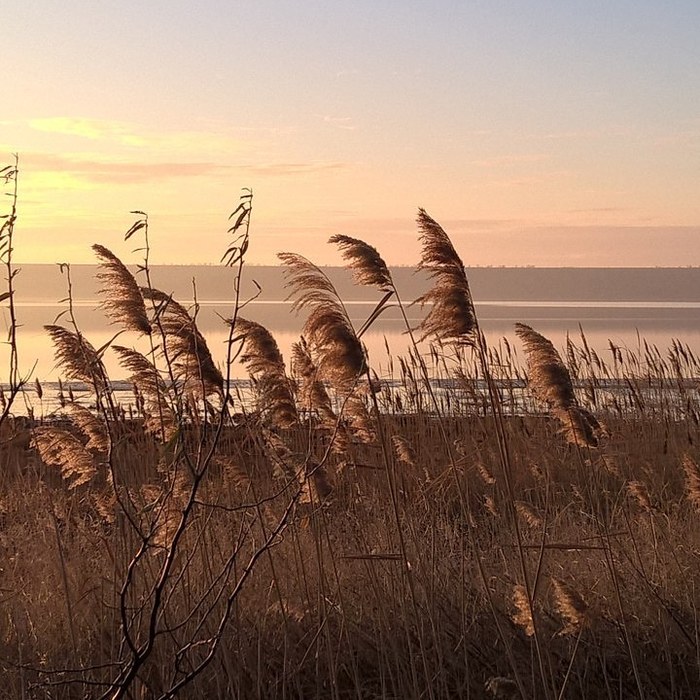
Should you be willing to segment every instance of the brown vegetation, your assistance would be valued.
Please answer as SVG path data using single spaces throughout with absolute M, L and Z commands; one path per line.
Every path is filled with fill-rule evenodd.
M 445 232 L 421 210 L 422 263 L 436 283 L 422 301 L 432 305 L 419 334 L 433 343 L 397 360 L 397 375 L 378 377 L 333 285 L 312 262 L 291 253 L 282 256 L 297 306 L 310 311 L 294 353 L 291 378 L 270 331 L 240 316 L 237 303 L 230 318 L 230 360 L 245 364 L 256 392 L 255 405 L 240 401 L 226 380 L 229 368 L 215 367 L 192 312 L 163 293 L 125 278 L 130 272 L 104 247 L 96 247 L 105 280 L 123 299 L 105 298 L 105 309 L 114 323 L 148 338 L 144 353 L 123 345 L 95 350 L 76 328 L 48 327 L 65 374 L 91 385 L 93 410 L 75 404 L 43 425 L 7 415 L 0 423 L 1 685 L 6 697 L 67 698 L 411 698 L 502 697 L 553 698 L 694 697 L 699 672 L 700 471 L 697 465 L 698 361 L 688 348 L 675 341 L 667 357 L 648 345 L 643 356 L 615 348 L 610 366 L 585 344 L 570 341 L 563 357 L 536 330 L 520 325 L 528 371 L 511 348 L 488 348 L 480 332 L 464 268 Z M 357 239 L 335 237 L 360 282 L 379 288 L 376 319 L 388 303 L 403 303 L 378 252 Z M 117 403 L 100 359 L 106 351 L 116 351 L 139 389 L 132 419 Z M 251 196 L 245 195 L 226 257 L 239 279 L 247 243 Z

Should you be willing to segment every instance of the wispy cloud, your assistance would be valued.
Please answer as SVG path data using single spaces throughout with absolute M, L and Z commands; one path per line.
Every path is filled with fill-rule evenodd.
M 108 138 L 115 138 L 119 140 L 132 136 L 127 129 L 126 125 L 118 122 L 68 117 L 35 118 L 29 121 L 30 128 L 39 131 L 64 135 L 75 136 L 93 140 Z
M 174 152 L 219 152 L 238 153 L 246 147 L 252 149 L 270 138 L 269 130 L 254 130 L 223 125 L 215 129 L 210 128 L 199 130 L 156 130 L 140 124 L 117 121 L 67 117 L 52 117 L 30 120 L 25 124 L 32 130 L 90 141 L 95 147 L 98 143 L 105 146 L 124 146 L 153 151 Z
M 22 159 L 23 167 L 28 173 L 36 175 L 40 173 L 58 173 L 87 182 L 98 184 L 130 184 L 215 175 L 223 172 L 240 171 L 260 176 L 274 177 L 300 175 L 348 169 L 349 165 L 341 162 L 330 162 L 262 163 L 229 165 L 209 161 L 163 162 L 148 162 L 76 157 L 71 155 L 35 152 L 24 153 Z
M 209 175 L 225 169 L 225 166 L 209 162 L 163 162 L 149 163 L 129 161 L 92 160 L 47 153 L 25 153 L 23 157 L 23 167 L 29 172 L 53 172 L 71 175 L 92 183 L 109 184 L 133 184 L 168 179 Z
M 340 162 L 335 162 L 325 163 L 322 162 L 318 163 L 276 163 L 236 166 L 239 168 L 255 174 L 270 176 L 282 176 L 344 170 L 348 168 L 348 164 Z
M 589 214 L 612 213 L 619 213 L 629 211 L 629 208 L 617 207 L 594 207 L 590 208 L 569 209 L 564 213 L 575 214 Z

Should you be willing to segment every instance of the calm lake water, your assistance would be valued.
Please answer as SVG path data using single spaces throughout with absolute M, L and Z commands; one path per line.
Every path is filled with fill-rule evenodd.
M 611 357 L 609 342 L 637 351 L 642 340 L 657 346 L 663 354 L 675 338 L 688 345 L 696 352 L 700 351 L 700 302 L 618 302 L 487 301 L 477 303 L 477 312 L 489 343 L 496 344 L 505 337 L 522 357 L 521 345 L 514 334 L 514 322 L 527 323 L 550 339 L 561 351 L 568 335 L 578 342 L 582 328 L 588 343 L 604 359 Z M 43 382 L 55 382 L 61 374 L 55 367 L 52 346 L 42 325 L 56 323 L 67 325 L 67 317 L 56 318 L 66 306 L 35 301 L 17 304 L 17 314 L 21 327 L 18 332 L 21 368 Z M 394 357 L 406 354 L 409 342 L 397 308 L 387 310 L 363 338 L 373 365 L 378 371 L 387 367 L 389 359 L 387 348 Z M 239 313 L 266 326 L 274 335 L 284 356 L 288 358 L 292 343 L 298 340 L 304 319 L 294 314 L 288 302 L 251 302 Z M 218 300 L 200 301 L 198 324 L 216 361 L 223 365 L 226 358 L 227 327 L 221 319 L 230 317 L 233 310 L 231 304 Z M 118 329 L 108 324 L 95 299 L 76 301 L 75 312 L 80 329 L 95 347 L 100 347 L 113 337 Z M 360 327 L 375 306 L 365 301 L 349 301 L 346 305 L 356 327 Z M 104 356 L 111 379 L 125 379 L 125 374 L 111 352 Z M 144 341 L 131 334 L 122 334 L 115 342 L 145 351 Z M 4 343 L 0 348 L 0 372 L 7 366 L 9 349 Z M 419 307 L 412 307 L 409 311 L 411 323 L 418 324 L 423 314 Z M 232 376 L 240 379 L 246 376 L 244 368 L 235 363 Z M 7 311 L 3 310 L 2 321 L 6 332 L 8 322 Z
M 674 338 L 700 356 L 700 270 L 692 268 L 586 269 L 581 268 L 499 269 L 472 268 L 468 275 L 475 291 L 477 312 L 488 342 L 495 347 L 506 338 L 522 365 L 525 358 L 513 328 L 516 321 L 529 324 L 563 350 L 568 336 L 579 344 L 582 330 L 588 343 L 606 363 L 612 359 L 610 344 L 639 352 L 645 341 L 665 355 Z M 43 383 L 45 398 L 40 411 L 45 414 L 55 408 L 56 383 L 61 373 L 55 366 L 52 346 L 42 326 L 54 323 L 67 325 L 66 304 L 55 301 L 66 295 L 66 279 L 57 266 L 27 264 L 17 278 L 17 314 L 21 371 Z M 196 287 L 199 304 L 197 321 L 215 360 L 222 366 L 226 363 L 228 329 L 222 319 L 232 316 L 232 270 L 220 267 L 164 266 L 154 271 L 156 284 L 187 307 Z M 305 320 L 292 312 L 290 303 L 283 301 L 287 293 L 280 267 L 249 267 L 243 280 L 242 299 L 256 296 L 253 279 L 263 291 L 239 313 L 264 325 L 273 333 L 285 358 L 289 358 L 291 344 L 297 340 Z M 108 343 L 116 333 L 100 309 L 95 266 L 74 266 L 72 270 L 75 314 L 82 333 L 98 348 Z M 363 337 L 374 371 L 386 379 L 397 366 L 396 357 L 408 354 L 409 342 L 398 308 L 389 308 Z M 346 269 L 326 268 L 358 329 L 373 310 L 378 296 L 373 290 L 356 286 Z M 392 273 L 405 299 L 416 298 L 428 288 L 429 279 L 410 269 L 396 268 Z M 113 352 L 107 351 L 104 360 L 113 382 L 127 379 Z M 132 334 L 121 334 L 115 342 L 147 352 L 147 341 Z M 0 343 L 0 383 L 7 375 L 9 347 Z M 419 324 L 424 311 L 415 305 L 408 310 L 411 325 Z M 233 363 L 232 377 L 243 382 L 247 375 L 241 364 Z M 8 331 L 8 309 L 0 307 L 0 333 Z M 129 384 L 120 384 L 126 402 L 130 393 Z M 27 401 L 36 404 L 35 392 L 29 391 Z

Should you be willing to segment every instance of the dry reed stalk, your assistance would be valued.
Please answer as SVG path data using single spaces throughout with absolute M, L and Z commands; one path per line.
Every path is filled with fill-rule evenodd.
M 288 428 L 297 423 L 298 417 L 291 384 L 286 374 L 284 361 L 277 344 L 271 333 L 263 325 L 240 317 L 235 318 L 235 324 L 233 341 L 243 340 L 243 349 L 239 359 L 245 366 L 256 387 L 258 399 L 258 408 L 267 415 L 272 424 L 281 428 Z
M 128 269 L 110 250 L 103 246 L 96 244 L 91 247 L 100 261 L 97 279 L 102 283 L 99 292 L 104 298 L 101 307 L 113 323 L 117 323 L 127 330 L 131 330 L 147 335 L 151 334 L 151 325 L 147 315 L 143 296 L 138 284 Z
M 700 468 L 696 462 L 687 454 L 682 457 L 682 465 L 685 475 L 685 482 L 687 499 L 696 509 L 700 510 Z
M 476 338 L 477 320 L 469 284 L 464 265 L 444 230 L 423 209 L 419 209 L 417 222 L 420 234 L 419 238 L 422 245 L 421 260 L 417 269 L 426 270 L 434 282 L 433 287 L 414 302 L 422 305 L 431 304 L 430 310 L 418 327 L 421 341 L 432 335 L 443 341 L 453 341 L 463 344 L 473 344 Z
M 221 395 L 223 391 L 223 376 L 215 364 L 205 340 L 199 331 L 194 320 L 185 308 L 168 295 L 154 288 L 141 288 L 144 299 L 150 300 L 155 306 L 154 316 L 165 337 L 165 346 L 164 356 L 172 368 L 176 378 L 184 383 L 188 390 L 196 395 L 203 392 L 205 396 L 211 394 Z
M 566 635 L 579 632 L 586 621 L 587 617 L 588 606 L 581 596 L 570 586 L 563 581 L 553 577 L 551 579 L 553 590 L 554 606 L 557 612 L 566 625 L 560 630 L 559 635 Z
M 32 442 L 41 459 L 45 464 L 59 467 L 63 478 L 67 481 L 70 489 L 78 487 L 87 483 L 95 476 L 97 472 L 93 457 L 90 453 L 76 437 L 66 430 L 48 426 L 38 428 L 34 431 Z
M 567 439 L 572 443 L 597 447 L 603 434 L 603 429 L 593 414 L 579 405 L 575 395 L 570 374 L 557 351 L 549 340 L 525 324 L 515 323 L 515 332 L 523 343 L 527 357 L 528 377 L 528 384 L 532 392 L 537 398 L 548 406 L 550 413 L 560 421 Z
M 513 587 L 512 601 L 515 607 L 515 611 L 511 616 L 512 621 L 523 630 L 527 636 L 534 636 L 535 630 L 530 603 L 525 586 L 518 584 Z

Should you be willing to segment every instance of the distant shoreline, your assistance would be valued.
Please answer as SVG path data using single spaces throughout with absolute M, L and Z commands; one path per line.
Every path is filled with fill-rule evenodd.
M 566 301 L 693 302 L 700 301 L 700 267 L 620 267 L 612 268 L 568 267 L 473 267 L 466 268 L 473 295 L 476 302 L 519 301 Z M 233 299 L 233 270 L 219 265 L 153 265 L 152 278 L 156 286 L 182 300 L 192 300 L 195 288 L 198 299 Z M 57 301 L 66 297 L 66 281 L 57 264 L 18 264 L 20 272 L 16 279 L 17 299 L 40 299 Z M 247 299 L 259 293 L 254 280 L 262 290 L 258 297 L 261 301 L 285 299 L 288 295 L 282 266 L 246 265 L 243 272 L 242 298 Z M 323 267 L 344 300 L 371 300 L 377 298 L 376 290 L 356 285 L 347 269 L 340 267 Z M 416 272 L 414 267 L 393 267 L 392 273 L 403 298 L 409 300 L 420 296 L 431 283 L 424 272 Z M 70 267 L 75 298 L 91 298 L 96 296 L 99 284 L 95 278 L 97 265 L 82 264 Z

